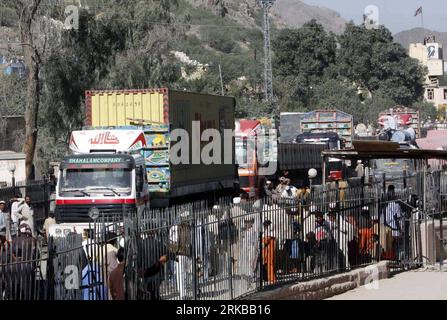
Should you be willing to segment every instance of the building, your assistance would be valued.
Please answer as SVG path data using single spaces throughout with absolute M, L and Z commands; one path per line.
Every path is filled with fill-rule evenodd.
M 423 43 L 410 44 L 409 51 L 409 56 L 420 61 L 421 64 L 427 67 L 428 73 L 425 82 L 425 91 L 424 96 L 425 100 L 434 104 L 438 109 L 447 106 L 447 81 L 444 69 L 443 48 L 442 44 L 436 42 L 434 36 L 425 39 Z

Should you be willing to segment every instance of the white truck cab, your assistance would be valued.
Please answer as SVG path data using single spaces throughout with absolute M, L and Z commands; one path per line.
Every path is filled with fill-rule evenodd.
M 70 138 L 69 146 L 73 154 L 65 157 L 61 162 L 58 174 L 58 181 L 56 189 L 56 199 L 55 216 L 57 224 L 52 226 L 49 231 L 50 236 L 59 237 L 74 232 L 86 235 L 93 220 L 91 216 L 92 211 L 111 220 L 127 211 L 149 206 L 149 193 L 147 185 L 147 178 L 144 158 L 140 153 L 141 148 L 146 147 L 146 141 L 143 131 L 139 130 L 84 130 L 73 132 Z

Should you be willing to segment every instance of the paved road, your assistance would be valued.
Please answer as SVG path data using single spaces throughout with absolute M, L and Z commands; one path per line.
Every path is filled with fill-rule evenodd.
M 447 300 L 447 272 L 435 271 L 410 271 L 395 275 L 391 278 L 379 281 L 378 289 L 369 289 L 364 286 L 330 298 L 327 300 Z

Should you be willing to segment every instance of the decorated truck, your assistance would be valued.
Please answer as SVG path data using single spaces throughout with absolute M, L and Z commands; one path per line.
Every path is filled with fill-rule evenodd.
M 86 110 L 85 127 L 92 128 L 143 129 L 146 141 L 146 145 L 141 152 L 145 159 L 147 182 L 151 197 L 151 207 L 163 207 L 171 203 L 181 202 L 185 199 L 201 198 L 210 196 L 232 194 L 237 177 L 237 171 L 234 159 L 234 138 L 224 142 L 224 130 L 234 131 L 234 123 L 235 99 L 230 97 L 171 90 L 167 88 L 153 89 L 92 91 L 86 91 Z M 204 163 L 201 156 L 210 140 L 215 139 L 209 137 L 205 138 L 207 129 L 213 129 L 219 133 L 222 150 L 219 156 L 213 154 L 221 160 L 210 163 Z M 171 150 L 180 142 L 187 146 L 180 151 L 176 150 L 175 155 L 186 161 L 172 161 Z M 180 139 L 177 134 L 179 130 L 186 134 L 185 139 Z

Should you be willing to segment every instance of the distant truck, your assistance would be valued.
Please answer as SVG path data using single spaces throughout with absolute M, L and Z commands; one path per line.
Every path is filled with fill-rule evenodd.
M 58 237 L 74 232 L 86 235 L 89 225 L 93 218 L 92 214 L 98 214 L 109 219 L 121 214 L 125 211 L 149 207 L 149 197 L 144 159 L 139 151 L 146 146 L 146 142 L 143 131 L 139 130 L 84 130 L 72 132 L 69 142 L 69 147 L 72 153 L 62 159 L 59 168 L 56 190 L 55 209 L 55 216 L 57 224 L 52 226 L 49 231 L 50 235 Z
M 416 110 L 402 106 L 396 106 L 379 113 L 378 122 L 380 129 L 384 130 L 388 129 L 397 130 L 399 131 L 411 128 L 414 130 L 416 138 L 421 138 L 421 132 L 420 111 Z
M 225 129 L 234 130 L 235 99 L 230 97 L 171 90 L 167 88 L 151 89 L 91 91 L 86 91 L 86 115 L 85 126 L 91 128 L 103 128 L 140 129 L 144 131 L 146 144 L 142 151 L 145 160 L 148 185 L 151 197 L 151 207 L 161 207 L 191 199 L 219 195 L 233 194 L 235 183 L 237 179 L 237 171 L 234 159 L 234 140 L 229 146 L 222 143 L 221 164 L 205 164 L 201 161 L 195 164 L 192 158 L 209 142 L 201 142 L 200 135 L 207 129 L 217 129 L 223 138 Z M 170 158 L 170 150 L 177 143 L 171 140 L 174 129 L 185 129 L 188 135 L 189 150 L 188 163 L 173 164 Z M 201 126 L 199 134 L 193 137 L 193 121 Z M 230 154 L 233 160 L 231 164 L 226 162 L 224 158 Z M 193 144 L 199 145 L 199 149 L 194 152 Z
M 317 134 L 332 133 L 336 133 L 343 142 L 348 149 L 352 146 L 352 142 L 354 135 L 353 116 L 345 112 L 335 109 L 331 110 L 315 110 L 301 115 L 299 125 L 301 134 L 308 133 Z
M 288 177 L 292 178 L 294 183 L 307 183 L 303 177 L 307 177 L 307 172 L 309 168 L 321 169 L 322 163 L 321 152 L 327 148 L 326 144 L 286 143 L 278 143 L 277 130 L 264 127 L 260 120 L 240 119 L 236 121 L 236 159 L 238 159 L 238 172 L 240 185 L 241 189 L 248 193 L 251 198 L 259 195 L 261 178 L 276 179 L 288 172 Z
M 301 144 L 314 145 L 318 145 L 324 150 L 340 150 L 345 148 L 346 141 L 339 136 L 336 132 L 325 132 L 319 133 L 311 132 L 307 132 L 298 135 L 295 139 L 295 142 Z M 330 180 L 335 181 L 343 179 L 343 163 L 340 159 L 329 158 L 328 173 Z

